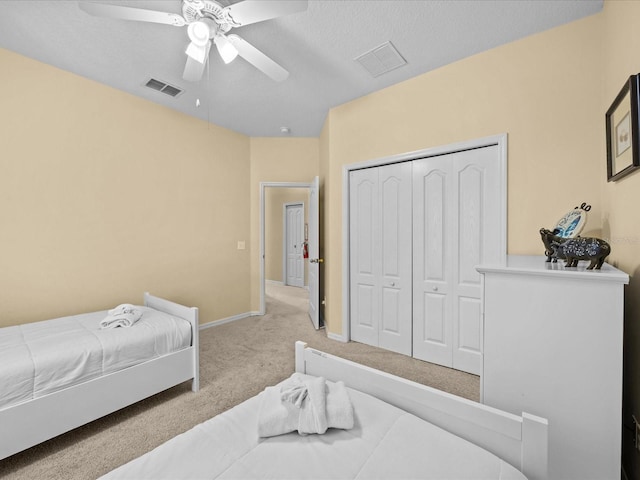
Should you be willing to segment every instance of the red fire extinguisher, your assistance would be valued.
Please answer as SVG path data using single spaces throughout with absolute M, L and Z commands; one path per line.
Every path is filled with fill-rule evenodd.
M 307 259 L 308 258 L 309 258 L 308 244 L 307 242 L 303 242 L 303 258 Z

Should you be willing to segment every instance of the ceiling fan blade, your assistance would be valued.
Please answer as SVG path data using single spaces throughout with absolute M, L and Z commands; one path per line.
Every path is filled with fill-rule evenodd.
M 271 0 L 267 1 L 261 0 L 246 0 L 230 5 L 226 9 L 237 26 L 242 26 L 303 11 L 307 9 L 308 5 L 308 0 Z
M 211 41 L 209 41 L 204 45 L 199 45 L 193 42 L 189 44 L 185 52 L 187 56 L 200 63 L 206 63 L 211 45 Z
M 205 49 L 204 62 L 200 62 L 200 61 L 189 54 L 189 49 L 187 49 L 187 59 L 184 70 L 183 75 L 183 79 L 190 82 L 197 82 L 202 78 L 206 64 L 208 60 L 208 55 L 210 46 L 210 42 L 206 47 L 201 47 Z
M 187 23 L 181 15 L 173 13 L 156 11 L 123 6 L 97 3 L 83 2 L 78 2 L 79 8 L 91 15 L 110 18 L 137 21 L 166 24 L 177 26 L 183 26 Z
M 230 35 L 227 35 L 227 38 L 232 45 L 237 49 L 239 55 L 254 66 L 272 79 L 279 82 L 283 81 L 289 76 L 289 72 L 245 40 L 234 34 Z

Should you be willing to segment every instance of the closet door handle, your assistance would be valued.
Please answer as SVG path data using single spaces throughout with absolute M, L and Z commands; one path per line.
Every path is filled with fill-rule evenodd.
M 438 287 L 437 286 L 433 286 L 432 289 L 435 293 L 436 292 L 438 291 Z

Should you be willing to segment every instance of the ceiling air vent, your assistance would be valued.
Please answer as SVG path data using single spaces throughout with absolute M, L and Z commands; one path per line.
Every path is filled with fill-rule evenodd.
M 373 77 L 376 77 L 406 64 L 406 60 L 404 59 L 390 42 L 387 42 L 365 53 L 354 59 L 355 61 L 360 63 Z
M 159 91 L 172 97 L 176 97 L 181 94 L 183 90 L 156 79 L 152 78 L 144 85 L 152 89 Z

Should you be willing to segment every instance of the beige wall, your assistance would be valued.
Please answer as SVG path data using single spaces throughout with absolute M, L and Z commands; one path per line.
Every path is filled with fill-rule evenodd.
M 252 311 L 259 311 L 260 295 L 260 284 L 259 280 L 260 268 L 260 250 L 259 246 L 260 238 L 260 182 L 277 182 L 310 183 L 314 177 L 319 175 L 319 140 L 315 138 L 277 138 L 255 137 L 250 139 L 250 191 L 251 213 L 250 219 L 251 231 L 251 301 Z
M 538 232 L 541 227 L 551 227 L 566 211 L 583 202 L 593 204 L 589 229 L 598 229 L 601 210 L 599 199 L 600 174 L 602 170 L 602 110 L 598 100 L 601 90 L 600 16 L 592 17 L 494 49 L 332 109 L 326 127 L 330 141 L 324 142 L 330 154 L 322 156 L 325 181 L 330 190 L 325 208 L 330 230 L 325 236 L 328 252 L 326 266 L 327 321 L 329 331 L 339 335 L 342 331 L 342 165 L 504 133 L 508 133 L 508 249 L 510 253 L 544 253 Z
M 278 282 L 285 282 L 285 273 L 283 270 L 283 246 L 284 224 L 284 208 L 285 204 L 300 203 L 304 205 L 304 222 L 308 224 L 309 188 L 267 188 L 265 192 L 265 279 Z M 304 284 L 307 285 L 308 262 L 304 261 Z
M 0 124 L 3 153 L 0 159 L 0 220 L 3 224 L 0 269 L 0 327 L 108 307 L 117 302 L 139 302 L 145 290 L 199 308 L 202 323 L 256 311 L 259 305 L 259 182 L 310 182 L 319 172 L 319 140 L 314 138 L 249 138 L 24 57 L 0 49 L 0 84 L 4 86 Z M 245 241 L 248 249 L 237 250 L 237 241 Z
M 606 182 L 604 128 L 599 131 L 602 138 L 599 154 L 600 160 L 598 175 L 601 188 L 603 234 L 609 241 L 612 247 L 612 253 L 608 261 L 630 274 L 632 278 L 625 292 L 625 343 L 623 420 L 628 429 L 623 429 L 623 462 L 628 478 L 640 478 L 640 456 L 633 446 L 631 414 L 640 415 L 640 281 L 640 218 L 637 211 L 640 200 L 640 173 L 634 173 L 616 182 Z M 603 13 L 603 62 L 601 66 L 603 93 L 599 107 L 601 121 L 604 127 L 604 114 L 630 74 L 640 73 L 640 1 L 605 1 Z
M 202 323 L 249 311 L 249 250 L 236 250 L 237 240 L 249 240 L 249 137 L 205 123 L 80 77 L 0 49 L 0 75 L 1 95 L 0 134 L 2 150 L 0 157 L 0 325 L 4 326 L 111 307 L 122 302 L 141 302 L 144 290 L 199 308 Z

